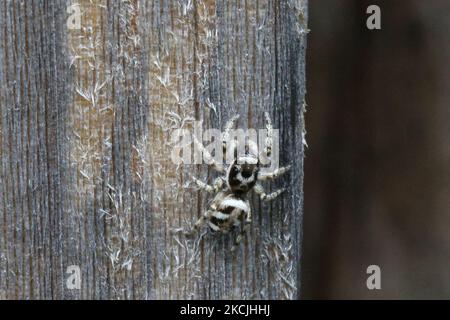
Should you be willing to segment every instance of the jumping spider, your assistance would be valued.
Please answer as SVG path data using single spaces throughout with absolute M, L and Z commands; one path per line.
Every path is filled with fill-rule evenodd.
M 192 234 L 207 224 L 212 231 L 217 232 L 228 233 L 236 227 L 240 227 L 240 232 L 235 241 L 232 250 L 236 248 L 244 236 L 251 222 L 251 206 L 246 194 L 253 189 L 258 194 L 261 200 L 270 201 L 279 196 L 285 189 L 280 189 L 267 195 L 259 181 L 273 180 L 290 169 L 290 165 L 288 166 L 279 168 L 269 173 L 264 173 L 260 172 L 262 153 L 259 152 L 256 143 L 250 140 L 246 140 L 245 145 L 245 153 L 242 157 L 237 155 L 238 145 L 238 141 L 234 139 L 230 141 L 230 133 L 236 122 L 239 116 L 237 114 L 227 122 L 222 136 L 223 154 L 226 155 L 227 142 L 231 142 L 227 147 L 232 150 L 234 155 L 233 160 L 229 166 L 225 169 L 221 163 L 216 162 L 202 144 L 194 136 L 194 144 L 203 154 L 211 167 L 223 175 L 215 179 L 213 185 L 209 185 L 193 177 L 198 187 L 212 194 L 216 194 L 209 206 L 202 216 L 195 224 L 194 228 L 187 234 Z M 273 131 L 269 115 L 265 112 L 265 117 L 267 132 L 265 143 L 264 153 L 269 159 L 272 155 Z

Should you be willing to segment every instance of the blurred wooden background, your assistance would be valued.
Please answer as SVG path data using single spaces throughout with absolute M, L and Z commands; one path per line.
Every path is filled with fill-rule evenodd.
M 148 0 L 11 1 L 0 0 L 0 297 L 10 299 L 121 299 L 204 298 L 293 299 L 300 295 L 300 258 L 302 230 L 303 132 L 304 71 L 307 19 L 306 0 L 281 1 L 277 0 L 236 1 L 214 0 Z M 194 173 L 202 179 L 213 178 L 205 166 L 175 166 L 170 160 L 170 131 L 179 128 L 191 128 L 193 120 L 203 120 L 203 128 L 221 128 L 230 115 L 241 114 L 240 127 L 263 128 L 263 111 L 269 111 L 281 136 L 281 165 L 292 161 L 293 171 L 266 189 L 288 186 L 290 190 L 272 204 L 262 204 L 254 198 L 254 218 L 251 231 L 239 251 L 230 253 L 231 237 L 206 237 L 201 241 L 188 241 L 170 230 L 190 227 L 207 206 L 208 197 L 191 185 L 188 174 Z M 67 289 L 67 266 L 78 265 L 81 270 L 81 290 Z M 81 17 L 79 29 L 75 16 L 78 9 Z
M 305 247 L 303 263 L 304 298 L 450 298 L 450 150 L 449 146 L 450 110 L 450 43 L 448 34 L 450 3 L 444 0 L 419 1 L 313 0 L 310 4 L 310 33 L 307 58 L 308 88 L 308 111 L 306 115 L 308 148 L 305 161 Z M 366 8 L 373 3 L 379 5 L 382 12 L 382 31 L 370 31 L 365 28 Z M 381 291 L 366 289 L 366 267 L 372 264 L 380 265 L 382 274 Z

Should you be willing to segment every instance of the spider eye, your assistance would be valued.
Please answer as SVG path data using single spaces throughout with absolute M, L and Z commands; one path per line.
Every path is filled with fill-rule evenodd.
M 247 179 L 248 178 L 252 176 L 253 172 L 251 171 L 243 171 L 242 174 L 243 177 Z

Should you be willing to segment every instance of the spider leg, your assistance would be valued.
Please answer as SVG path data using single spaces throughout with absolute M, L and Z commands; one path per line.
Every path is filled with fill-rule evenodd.
M 247 223 L 243 224 L 241 224 L 241 227 L 240 232 L 236 238 L 234 242 L 233 246 L 231 249 L 231 251 L 235 251 L 244 237 L 249 228 L 250 225 Z
M 247 201 L 248 210 L 245 221 L 245 224 L 250 224 L 252 220 L 252 213 L 250 203 L 251 202 Z
M 207 184 L 192 176 L 192 178 L 199 188 L 208 192 L 209 193 L 217 193 L 223 186 L 223 179 L 220 177 L 216 178 L 212 186 Z
M 225 125 L 223 134 L 222 139 L 223 153 L 224 157 L 226 155 L 227 145 L 230 139 L 230 132 L 233 128 L 237 119 L 239 118 L 239 114 L 238 114 L 234 116 L 229 120 L 227 122 Z
M 266 194 L 263 187 L 259 184 L 256 184 L 254 188 L 255 192 L 259 195 L 260 199 L 264 201 L 271 201 L 273 200 L 285 191 L 285 189 L 283 188 L 275 191 L 269 194 Z
M 193 139 L 195 147 L 202 153 L 205 160 L 207 164 L 211 165 L 215 170 L 221 173 L 224 173 L 224 169 L 222 164 L 215 161 L 214 159 L 210 153 L 198 140 L 194 135 Z
M 209 210 L 205 212 L 204 213 L 197 221 L 194 225 L 194 226 L 191 230 L 184 233 L 185 235 L 185 236 L 189 237 L 195 234 L 196 233 L 208 222 L 212 212 Z
M 291 165 L 289 165 L 285 167 L 281 167 L 277 169 L 272 172 L 266 173 L 262 173 L 258 175 L 258 180 L 264 181 L 267 180 L 272 180 L 287 172 L 291 167 Z
M 264 152 L 267 157 L 269 157 L 271 156 L 273 140 L 273 128 L 272 126 L 270 117 L 268 113 L 266 111 L 264 114 L 266 123 L 267 135 L 266 137 L 265 144 Z

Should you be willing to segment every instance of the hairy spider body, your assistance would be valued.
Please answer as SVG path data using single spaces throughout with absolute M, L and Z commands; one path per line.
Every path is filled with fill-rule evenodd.
M 200 188 L 210 193 L 216 194 L 208 208 L 199 220 L 195 224 L 193 231 L 200 230 L 206 223 L 212 231 L 217 232 L 227 233 L 238 227 L 240 228 L 240 232 L 235 241 L 233 250 L 237 247 L 244 236 L 251 222 L 251 207 L 248 198 L 248 194 L 252 189 L 257 193 L 262 200 L 269 201 L 274 199 L 282 193 L 285 189 L 280 189 L 270 194 L 266 194 L 262 186 L 258 181 L 271 180 L 275 178 L 289 170 L 290 166 L 282 167 L 270 173 L 260 174 L 261 158 L 262 154 L 258 150 L 256 143 L 250 140 L 246 140 L 245 145 L 245 152 L 242 156 L 237 154 L 238 146 L 238 140 L 229 140 L 230 132 L 239 116 L 236 116 L 227 122 L 223 136 L 223 150 L 225 155 L 227 146 L 235 156 L 232 162 L 225 171 L 222 164 L 214 161 L 209 153 L 199 141 L 194 138 L 194 142 L 197 148 L 203 152 L 205 158 L 209 160 L 211 166 L 223 175 L 215 179 L 213 185 L 209 185 L 193 177 L 193 179 Z M 266 120 L 267 136 L 265 143 L 264 153 L 267 157 L 271 157 L 272 142 L 273 138 L 272 134 L 273 130 L 268 114 L 266 112 L 265 116 Z
M 229 190 L 225 190 L 218 193 L 215 197 L 210 205 L 208 215 L 208 225 L 213 232 L 219 231 L 223 233 L 227 233 L 235 228 L 243 224 L 249 213 L 250 209 L 250 204 L 244 197 L 236 195 Z

